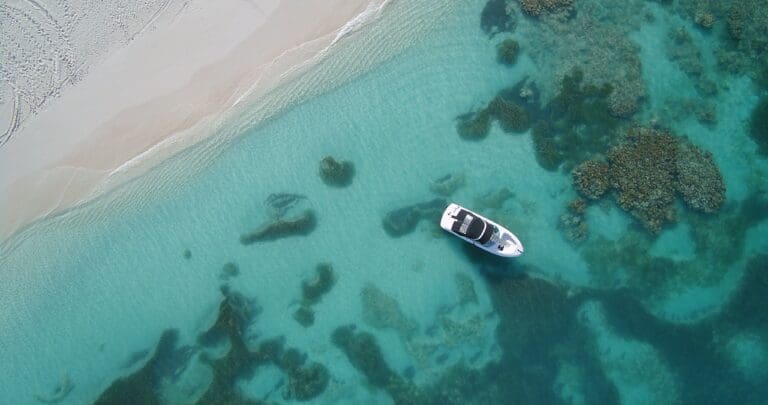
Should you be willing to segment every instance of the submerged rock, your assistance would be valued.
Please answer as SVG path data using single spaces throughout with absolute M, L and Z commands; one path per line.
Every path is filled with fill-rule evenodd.
M 441 198 L 437 198 L 428 202 L 411 205 L 388 212 L 383 219 L 383 226 L 388 235 L 392 237 L 399 237 L 413 232 L 418 224 L 423 219 L 431 220 L 437 224 L 443 211 L 448 204 L 446 200 Z
M 354 164 L 349 161 L 336 161 L 332 156 L 327 156 L 321 160 L 319 172 L 321 178 L 325 184 L 336 187 L 345 187 L 351 184 L 355 171 Z
M 722 176 L 713 159 L 712 155 L 691 144 L 681 143 L 678 148 L 678 152 L 676 172 L 677 176 L 676 189 L 687 205 L 694 210 L 710 214 L 719 211 L 725 200 L 725 186 Z
M 296 217 L 285 219 L 278 219 L 268 222 L 251 232 L 241 235 L 240 242 L 244 245 L 248 245 L 256 242 L 271 241 L 291 236 L 305 236 L 311 233 L 316 226 L 317 222 L 316 216 L 313 210 L 308 209 Z
M 312 279 L 308 281 L 306 280 L 302 282 L 302 298 L 303 305 L 313 305 L 320 301 L 322 297 L 332 289 L 336 282 L 336 278 L 333 271 L 333 267 L 327 263 L 322 263 L 317 265 L 316 270 L 316 276 Z
M 192 258 L 192 254 L 190 250 L 189 249 L 185 249 L 183 252 L 183 258 L 187 259 L 188 260 Z
M 302 305 L 294 312 L 293 317 L 301 326 L 306 327 L 313 326 L 315 318 L 314 312 L 310 306 Z
M 228 262 L 222 267 L 221 272 L 219 278 L 224 280 L 228 280 L 230 278 L 238 276 L 240 272 L 239 268 L 236 263 L 232 262 Z
M 497 61 L 502 64 L 507 65 L 512 65 L 516 63 L 520 50 L 518 42 L 512 39 L 506 39 L 497 46 Z

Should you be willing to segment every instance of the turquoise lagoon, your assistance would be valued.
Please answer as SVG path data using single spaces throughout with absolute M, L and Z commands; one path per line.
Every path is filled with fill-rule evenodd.
M 305 81 L 304 98 L 266 119 L 251 117 L 222 130 L 221 140 L 186 151 L 145 176 L 96 201 L 31 226 L 2 247 L 0 295 L 0 403 L 17 404 L 51 400 L 64 404 L 93 403 L 122 377 L 126 388 L 104 402 L 140 403 L 151 397 L 167 403 L 196 403 L 215 379 L 210 359 L 222 358 L 236 345 L 232 337 L 209 344 L 199 337 L 215 323 L 222 301 L 222 288 L 253 316 L 242 319 L 239 338 L 256 353 L 268 342 L 282 342 L 282 352 L 224 380 L 229 393 L 255 402 L 376 403 L 596 403 L 664 403 L 714 401 L 761 403 L 766 400 L 768 349 L 764 294 L 768 224 L 764 220 L 767 165 L 749 136 L 749 118 L 762 93 L 746 73 L 722 73 L 715 56 L 726 28 L 721 15 L 712 29 L 695 24 L 687 3 L 630 2 L 620 11 L 611 1 L 575 1 L 574 10 L 562 12 L 562 40 L 556 48 L 542 49 L 558 38 L 542 27 L 550 16 L 527 17 L 514 1 L 508 7 L 514 15 L 508 31 L 490 35 L 481 28 L 482 0 L 437 6 L 424 2 L 390 4 L 380 19 L 340 44 L 347 59 L 323 62 Z M 511 135 L 493 121 L 486 139 L 466 141 L 457 134 L 457 118 L 485 107 L 500 91 L 528 78 L 543 104 L 558 93 L 565 67 L 579 64 L 568 47 L 601 46 L 586 34 L 567 33 L 568 21 L 586 20 L 621 38 L 641 64 L 639 111 L 616 122 L 608 142 L 617 143 L 630 125 L 658 125 L 711 153 L 726 185 L 725 203 L 715 215 L 694 214 L 677 199 L 678 221 L 651 235 L 609 197 L 590 203 L 582 215 L 590 234 L 580 244 L 568 240 L 560 219 L 576 196 L 567 162 L 555 171 L 541 167 L 531 130 Z M 442 198 L 476 208 L 511 228 L 527 246 L 525 256 L 508 262 L 482 256 L 442 232 L 428 213 L 409 234 L 392 238 L 382 225 L 389 211 Z M 315 211 L 318 225 L 308 234 L 245 245 L 238 238 L 270 220 L 269 195 L 281 193 L 301 195 L 298 205 Z M 293 316 L 302 306 L 302 284 L 314 278 L 319 263 L 331 263 L 335 284 L 311 308 L 315 322 L 305 327 Z M 348 187 L 329 187 L 318 177 L 319 160 L 328 155 L 355 163 L 355 177 Z M 376 64 L 341 75 L 340 84 L 328 85 L 329 76 L 315 72 L 371 54 Z M 512 67 L 497 63 L 496 45 L 508 37 L 519 41 L 520 55 Z M 430 186 L 448 174 L 464 182 L 449 196 L 437 195 Z M 325 372 L 301 374 L 290 368 L 287 353 L 298 353 L 306 369 L 321 367 Z M 671 55 L 670 35 L 680 31 L 690 49 Z M 156 348 L 165 330 L 178 332 L 174 350 Z M 717 93 L 704 95 L 696 83 L 704 76 L 716 84 Z M 694 55 L 699 71 L 694 75 L 679 55 Z M 385 35 L 408 25 L 422 27 L 400 37 Z M 712 111 L 717 122 L 696 115 L 697 107 Z M 596 66 L 586 47 L 584 70 Z M 229 262 L 237 265 L 237 275 L 221 270 Z M 230 404 L 233 397 L 222 394 L 215 398 Z M 125 380 L 145 371 L 150 378 Z

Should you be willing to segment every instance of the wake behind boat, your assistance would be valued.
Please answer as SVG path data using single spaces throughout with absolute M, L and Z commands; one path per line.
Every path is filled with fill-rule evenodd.
M 442 216 L 440 224 L 441 228 L 478 247 L 490 253 L 505 257 L 516 257 L 521 255 L 524 251 L 523 245 L 514 234 L 502 226 L 490 220 L 455 203 L 451 203 L 445 210 Z

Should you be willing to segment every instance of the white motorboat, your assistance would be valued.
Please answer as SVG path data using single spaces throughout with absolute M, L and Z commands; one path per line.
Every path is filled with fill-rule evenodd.
M 512 232 L 500 225 L 455 203 L 451 203 L 445 210 L 442 216 L 440 224 L 441 228 L 478 247 L 490 253 L 505 257 L 518 257 L 524 252 L 523 246 L 519 240 Z

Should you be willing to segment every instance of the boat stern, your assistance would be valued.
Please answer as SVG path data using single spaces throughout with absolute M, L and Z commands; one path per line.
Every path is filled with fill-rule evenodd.
M 441 219 L 440 224 L 441 228 L 449 232 L 453 232 L 451 230 L 454 223 L 455 222 L 454 215 L 458 214 L 458 213 L 461 208 L 458 204 L 452 203 L 444 210 Z

